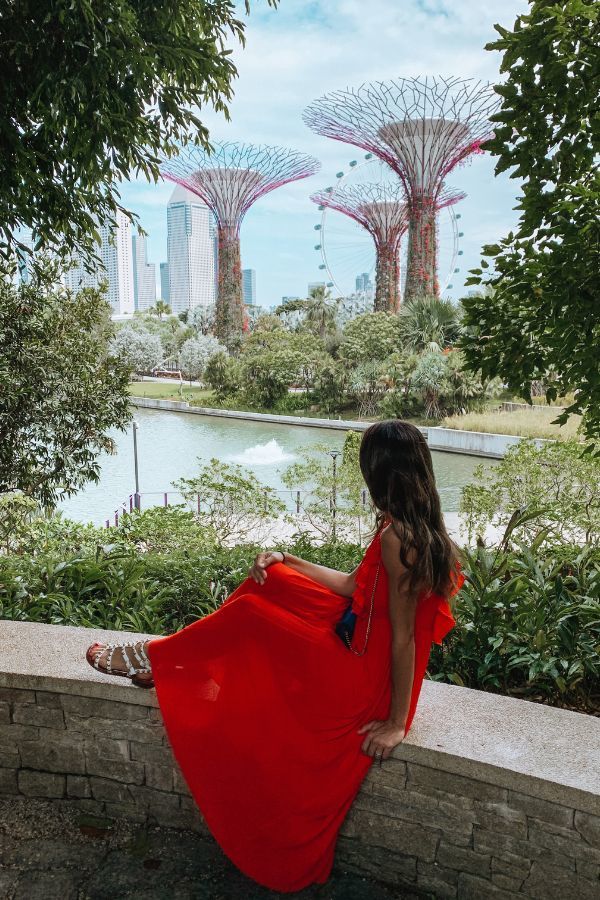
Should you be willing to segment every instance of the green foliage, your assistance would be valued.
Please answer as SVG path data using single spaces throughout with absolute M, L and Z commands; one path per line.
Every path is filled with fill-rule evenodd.
M 164 352 L 160 337 L 156 334 L 152 334 L 144 329 L 125 327 L 119 330 L 111 342 L 110 348 L 113 356 L 119 359 L 131 372 L 148 373 L 160 365 L 164 357 Z
M 197 552 L 213 545 L 217 542 L 217 533 L 206 521 L 202 520 L 191 510 L 180 505 L 163 507 L 152 507 L 143 511 L 134 511 L 120 516 L 118 528 L 110 531 L 108 537 L 118 544 L 146 552 L 161 553 L 183 551 L 188 552 Z
M 39 506 L 35 500 L 18 492 L 0 494 L 0 553 L 20 552 L 23 543 L 30 533 L 32 520 L 39 514 Z
M 195 132 L 197 142 L 208 147 L 208 133 L 196 111 L 210 107 L 225 113 L 232 94 L 232 81 L 237 73 L 226 39 L 243 42 L 245 25 L 236 17 L 233 3 L 201 0 L 172 0 L 168 4 L 104 0 L 62 0 L 49 4 L 28 0 L 18 3 L 0 0 L 0 43 L 2 47 L 2 92 L 0 100 L 0 143 L 3 163 L 0 184 L 0 255 L 8 258 L 15 246 L 14 234 L 19 225 L 33 228 L 41 245 L 50 245 L 60 236 L 59 251 L 67 253 L 77 246 L 92 254 L 98 220 L 113 219 L 121 207 L 117 184 L 132 174 L 158 180 L 160 155 L 172 153 L 175 144 Z
M 522 440 L 514 447 L 510 448 L 498 465 L 485 471 L 481 465 L 474 472 L 474 482 L 463 489 L 461 506 L 470 539 L 477 535 L 483 534 L 487 525 L 506 527 L 517 508 L 530 510 L 536 513 L 515 531 L 517 535 L 532 542 L 553 543 L 573 542 L 579 539 L 598 545 L 600 541 L 600 462 L 590 455 L 581 455 L 581 445 L 577 441 L 550 442 L 539 449 L 533 440 Z
M 412 382 L 413 388 L 421 398 L 427 418 L 440 418 L 444 412 L 442 405 L 443 397 L 449 390 L 449 385 L 447 377 L 447 365 L 446 358 L 438 352 L 430 351 L 420 357 L 412 376 Z
M 435 297 L 425 296 L 408 300 L 400 306 L 400 320 L 402 339 L 406 347 L 413 351 L 435 350 L 439 351 L 454 344 L 460 333 L 460 318 L 459 311 L 452 301 Z
M 198 335 L 193 337 L 188 338 L 182 345 L 179 352 L 179 364 L 181 369 L 185 376 L 191 380 L 201 378 L 211 357 L 218 353 L 224 352 L 224 348 L 214 336 L 210 335 Z
M 555 549 L 519 544 L 512 552 L 493 551 L 482 547 L 466 553 L 464 568 L 467 581 L 456 599 L 454 611 L 457 623 L 441 647 L 433 645 L 429 668 L 430 677 L 437 680 L 529 699 L 597 714 L 600 710 L 600 552 L 598 547 L 564 545 Z
M 19 491 L 35 499 L 44 507 L 53 507 L 61 497 L 70 496 L 89 480 L 99 480 L 98 453 L 112 450 L 115 445 L 110 429 L 124 429 L 130 417 L 128 386 L 129 371 L 119 358 L 112 356 L 109 350 L 113 329 L 110 319 L 110 307 L 97 290 L 85 289 L 76 294 L 58 287 L 49 288 L 35 278 L 15 288 L 7 279 L 0 279 L 0 478 L 0 493 Z
M 237 395 L 241 390 L 243 379 L 242 367 L 239 359 L 230 356 L 225 352 L 217 352 L 208 360 L 204 374 L 204 381 L 213 389 L 217 401 L 224 401 Z
M 384 360 L 401 346 L 400 318 L 391 312 L 374 312 L 360 315 L 350 320 L 344 328 L 342 343 L 339 350 L 339 355 L 349 363 L 354 364 L 376 360 Z
M 461 342 L 470 368 L 501 377 L 512 391 L 530 401 L 533 381 L 545 380 L 547 401 L 575 390 L 575 400 L 554 421 L 564 424 L 570 415 L 583 413 L 585 434 L 596 439 L 600 434 L 600 371 L 596 352 L 600 337 L 600 174 L 597 163 L 600 146 L 600 57 L 598 50 L 600 7 L 594 0 L 563 0 L 550 4 L 542 0 L 531 0 L 529 12 L 517 18 L 513 32 L 496 25 L 500 38 L 486 48 L 503 52 L 501 70 L 508 78 L 495 89 L 502 98 L 502 108 L 495 118 L 495 138 L 485 146 L 497 158 L 496 173 L 510 170 L 511 177 L 523 179 L 518 228 L 496 245 L 484 245 L 481 265 L 467 282 L 493 288 L 493 296 L 475 295 L 463 298 L 466 330 Z
M 197 520 L 202 527 L 207 527 L 211 534 L 218 534 L 220 542 L 243 541 L 251 535 L 258 540 L 265 525 L 284 512 L 285 506 L 278 498 L 274 489 L 261 483 L 253 472 L 237 464 L 231 465 L 212 457 L 208 465 L 201 466 L 197 477 L 175 481 L 174 486 L 188 502 L 198 504 Z

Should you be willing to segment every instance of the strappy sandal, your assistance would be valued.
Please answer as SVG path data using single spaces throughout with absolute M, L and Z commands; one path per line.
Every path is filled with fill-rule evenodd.
M 86 653 L 86 660 L 97 670 L 106 674 L 130 678 L 133 684 L 140 687 L 149 688 L 154 687 L 154 680 L 146 676 L 151 675 L 151 665 L 145 650 L 143 641 L 127 642 L 116 644 L 104 644 L 97 641 L 89 647 Z M 124 662 L 127 667 L 127 671 L 117 668 L 113 668 L 112 663 L 114 652 L 117 648 L 121 650 Z M 108 653 L 104 664 L 100 664 L 100 658 L 104 652 Z M 135 648 L 139 646 L 139 651 Z

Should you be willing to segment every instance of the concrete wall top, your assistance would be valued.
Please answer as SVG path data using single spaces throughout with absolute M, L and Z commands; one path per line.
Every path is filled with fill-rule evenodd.
M 426 680 L 410 734 L 394 751 L 394 758 L 424 765 L 458 775 L 487 782 L 597 814 L 600 803 L 600 719 L 590 716 L 523 700 Z M 98 673 L 86 663 L 84 656 L 87 646 L 94 641 L 117 641 L 153 636 L 23 622 L 0 621 L 0 687 L 31 689 L 119 701 L 157 707 L 156 691 L 137 688 L 127 679 Z

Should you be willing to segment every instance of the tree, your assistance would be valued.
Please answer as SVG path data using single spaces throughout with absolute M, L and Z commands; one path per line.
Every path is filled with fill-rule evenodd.
M 415 391 L 420 397 L 425 407 L 426 418 L 439 418 L 444 414 L 441 406 L 443 394 L 449 394 L 450 388 L 448 378 L 446 357 L 442 353 L 432 351 L 422 354 L 412 375 L 412 384 Z
M 509 75 L 495 90 L 503 98 L 500 112 L 494 116 L 496 137 L 484 147 L 497 157 L 496 174 L 511 169 L 511 177 L 523 179 L 519 225 L 498 244 L 484 246 L 481 267 L 475 269 L 466 283 L 493 286 L 493 298 L 475 295 L 464 298 L 466 332 L 460 341 L 470 367 L 487 375 L 497 375 L 526 400 L 530 401 L 532 381 L 545 380 L 548 403 L 574 390 L 576 399 L 554 421 L 562 425 L 573 414 L 583 413 L 586 436 L 600 437 L 600 373 L 597 350 L 600 337 L 600 176 L 597 165 L 600 140 L 598 124 L 600 61 L 598 51 L 600 7 L 595 0 L 531 0 L 529 13 L 518 17 L 513 32 L 496 24 L 500 38 L 485 48 L 503 52 L 501 71 Z
M 225 352 L 225 349 L 215 337 L 198 335 L 200 336 L 190 338 L 182 345 L 179 356 L 180 367 L 182 371 L 190 380 L 201 378 L 208 363 L 211 357 L 220 352 Z
M 305 323 L 310 329 L 315 331 L 321 339 L 324 339 L 327 332 L 335 329 L 338 302 L 332 301 L 330 291 L 324 286 L 319 285 L 311 289 L 305 307 Z
M 190 323 L 194 328 L 198 334 L 206 335 L 214 331 L 216 310 L 215 304 L 211 304 L 207 306 L 199 305 L 192 310 L 189 317 Z
M 415 298 L 404 303 L 400 308 L 400 320 L 402 336 L 406 346 L 411 350 L 420 351 L 429 349 L 440 350 L 452 345 L 458 338 L 460 331 L 460 319 L 459 312 L 455 305 L 449 300 L 436 297 L 425 296 Z
M 387 312 L 373 312 L 360 315 L 348 322 L 344 329 L 342 343 L 339 350 L 340 357 L 352 363 L 366 362 L 385 359 L 399 347 L 401 334 L 398 315 Z
M 121 206 L 117 184 L 132 173 L 157 181 L 161 154 L 172 154 L 176 142 L 185 142 L 193 129 L 201 146 L 209 147 L 207 130 L 194 110 L 211 106 L 227 115 L 227 103 L 232 97 L 232 80 L 237 74 L 225 36 L 244 43 L 244 24 L 235 16 L 233 3 L 202 0 L 172 0 L 168 4 L 102 0 L 59 0 L 50 4 L 0 0 L 1 90 L 0 105 L 0 257 L 11 258 L 18 244 L 14 234 L 20 226 L 34 229 L 40 246 L 50 246 L 60 238 L 57 249 L 67 257 L 76 247 L 92 255 L 97 221 L 113 221 Z
M 217 401 L 223 401 L 235 396 L 241 391 L 243 379 L 242 365 L 238 358 L 229 356 L 226 352 L 222 351 L 211 356 L 207 364 L 204 374 L 204 380 L 212 388 Z
M 157 300 L 154 306 L 150 308 L 149 312 L 154 315 L 156 315 L 161 321 L 164 314 L 170 316 L 172 311 L 170 305 L 162 300 Z
M 159 336 L 143 330 L 135 330 L 129 327 L 125 327 L 120 329 L 112 341 L 110 348 L 113 355 L 121 360 L 122 364 L 131 372 L 142 373 L 148 373 L 161 364 L 164 357 L 164 350 Z
M 110 349 L 113 327 L 110 321 L 111 308 L 97 289 L 85 289 L 78 293 L 45 286 L 53 277 L 46 272 L 17 287 L 5 279 L 0 279 L 0 468 L 0 493 L 21 491 L 47 508 L 53 507 L 62 497 L 72 495 L 89 480 L 97 481 L 101 470 L 96 458 L 101 451 L 113 452 L 115 443 L 109 432 L 115 428 L 124 430 L 130 417 L 128 386 L 130 370 Z

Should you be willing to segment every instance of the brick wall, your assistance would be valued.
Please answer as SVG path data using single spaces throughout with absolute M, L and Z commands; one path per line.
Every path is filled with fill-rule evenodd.
M 435 897 L 509 900 L 514 897 L 569 900 L 600 899 L 600 798 L 597 816 L 587 801 L 585 809 L 540 798 L 536 779 L 531 779 L 531 794 L 524 791 L 522 777 L 517 791 L 508 778 L 505 785 L 440 769 L 441 755 L 435 766 L 419 763 L 419 748 L 400 746 L 382 768 L 373 765 L 342 828 L 338 843 L 337 862 L 353 871 L 372 874 L 390 883 L 433 893 Z M 106 685 L 108 700 L 60 690 L 0 688 L 0 794 L 24 798 L 47 798 L 96 814 L 207 832 L 207 828 L 186 787 L 170 752 L 153 692 L 123 690 L 124 701 L 114 699 L 120 689 Z M 423 752 L 423 763 L 431 762 L 431 757 Z

